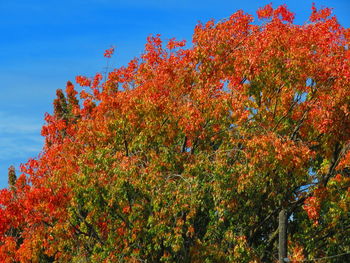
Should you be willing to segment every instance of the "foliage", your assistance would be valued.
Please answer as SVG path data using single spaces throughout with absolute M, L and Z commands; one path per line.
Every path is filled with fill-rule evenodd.
M 77 89 L 68 81 L 65 93 L 58 89 L 53 115 L 46 114 L 42 135 L 47 139 L 42 153 L 22 167 L 23 174 L 0 193 L 0 262 L 274 262 L 277 255 L 276 242 L 279 210 L 287 209 L 289 218 L 289 253 L 294 261 L 342 253 L 350 250 L 350 221 L 349 217 L 350 191 L 350 124 L 349 105 L 350 101 L 349 30 L 342 27 L 328 9 L 317 10 L 313 5 L 310 20 L 304 25 L 293 24 L 294 15 L 284 5 L 275 9 L 268 5 L 258 10 L 259 21 L 255 24 L 251 15 L 240 11 L 215 24 L 213 20 L 196 26 L 191 47 L 185 49 L 185 42 L 170 39 L 165 45 L 158 35 L 148 37 L 143 55 L 131 61 L 127 66 L 113 70 L 105 80 L 100 73 L 91 78 L 78 76 L 75 81 L 82 87 Z M 115 52 L 112 47 L 104 54 L 108 59 Z M 344 262 L 342 256 L 326 262 Z

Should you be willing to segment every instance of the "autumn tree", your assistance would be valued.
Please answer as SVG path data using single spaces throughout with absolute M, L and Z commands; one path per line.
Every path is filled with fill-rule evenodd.
M 134 59 L 126 66 L 113 70 L 105 80 L 100 73 L 91 78 L 82 76 L 75 78 L 79 88 L 68 82 L 65 93 L 58 89 L 53 115 L 46 114 L 46 124 L 41 131 L 47 142 L 41 153 L 22 167 L 23 174 L 0 193 L 0 262 L 277 262 L 278 213 L 284 208 L 288 213 L 289 255 L 293 262 L 350 252 L 350 221 L 349 217 L 350 179 L 350 122 L 349 107 L 350 99 L 349 30 L 341 26 L 328 8 L 318 10 L 313 6 L 309 21 L 301 26 L 293 23 L 294 15 L 284 5 L 274 8 L 268 5 L 257 11 L 259 20 L 255 23 L 252 16 L 240 11 L 217 23 L 213 21 L 196 25 L 191 46 L 186 48 L 185 42 L 172 39 L 164 44 L 159 35 L 148 37 L 143 55 Z M 327 262 L 344 262 L 344 256 L 329 258 Z M 105 56 L 111 57 L 112 49 L 106 51 Z

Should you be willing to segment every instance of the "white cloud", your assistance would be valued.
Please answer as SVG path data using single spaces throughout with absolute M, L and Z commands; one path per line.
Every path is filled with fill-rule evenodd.
M 15 115 L 7 114 L 4 112 L 0 112 L 0 186 L 4 187 L 6 185 L 7 177 L 7 168 L 11 165 L 15 165 L 17 170 L 19 167 L 19 163 L 26 163 L 28 159 L 38 156 L 42 148 L 44 140 L 40 133 L 41 128 L 43 121 L 23 115 Z
M 11 135 L 22 134 L 36 134 L 40 135 L 40 133 L 43 122 L 44 121 L 24 116 L 14 115 L 10 115 L 3 113 L 5 112 L 0 112 L 0 136 L 3 136 L 5 134 Z

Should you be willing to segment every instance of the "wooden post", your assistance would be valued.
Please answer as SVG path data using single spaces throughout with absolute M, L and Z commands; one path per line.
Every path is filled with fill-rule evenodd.
M 279 263 L 283 263 L 287 262 L 283 259 L 287 258 L 287 214 L 285 209 L 282 209 L 279 214 Z

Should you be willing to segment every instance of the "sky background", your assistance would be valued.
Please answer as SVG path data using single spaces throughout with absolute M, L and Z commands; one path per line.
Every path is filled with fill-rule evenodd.
M 38 155 L 43 145 L 43 138 L 40 134 L 45 112 L 51 113 L 56 89 L 65 87 L 67 80 L 74 80 L 77 75 L 91 76 L 98 72 L 105 72 L 107 60 L 103 57 L 104 50 L 112 46 L 116 46 L 116 51 L 110 63 L 114 67 L 127 64 L 129 60 L 142 53 L 147 35 L 161 33 L 163 40 L 175 37 L 180 40 L 184 39 L 190 42 L 194 27 L 200 21 L 205 22 L 212 18 L 218 20 L 229 16 L 239 9 L 254 15 L 257 9 L 272 1 L 274 7 L 285 3 L 296 15 L 296 23 L 301 24 L 305 23 L 311 11 L 312 1 L 292 0 L 281 1 L 223 0 L 208 1 L 204 0 L 87 0 L 0 0 L 0 92 L 0 188 L 7 187 L 7 168 L 13 164 L 19 171 L 19 165 Z M 329 0 L 327 1 L 315 1 L 317 7 L 325 6 L 334 8 L 334 13 L 343 26 L 350 27 L 350 0 Z

